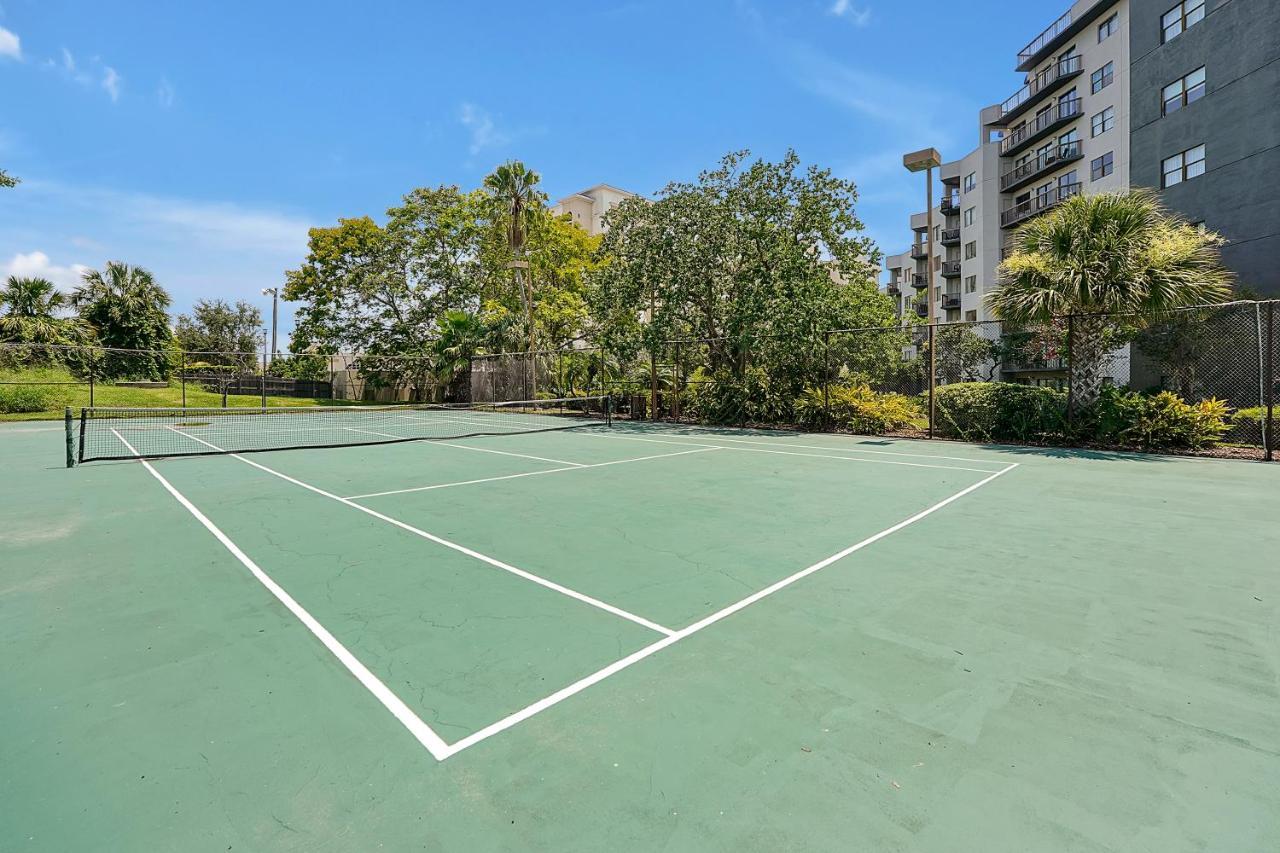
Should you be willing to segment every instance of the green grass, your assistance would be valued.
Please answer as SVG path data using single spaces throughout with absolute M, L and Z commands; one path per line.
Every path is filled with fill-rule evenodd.
M 87 384 L 73 385 L 0 385 L 0 421 L 22 421 L 62 419 L 66 405 L 78 409 L 90 405 L 90 391 Z M 93 405 L 111 407 L 175 407 L 184 404 L 180 381 L 171 380 L 167 388 L 141 388 L 99 384 L 94 388 Z M 55 368 L 31 368 L 20 370 L 0 370 L 0 382 L 70 382 L 75 380 L 66 370 Z M 358 401 L 272 396 L 267 396 L 267 406 L 273 407 L 340 406 L 358 404 Z M 208 391 L 194 382 L 187 382 L 186 406 L 197 408 L 216 408 L 222 406 L 222 394 Z M 256 394 L 228 394 L 226 400 L 227 407 L 260 407 L 262 398 Z M 39 403 L 39 410 L 10 412 L 10 408 L 26 408 Z

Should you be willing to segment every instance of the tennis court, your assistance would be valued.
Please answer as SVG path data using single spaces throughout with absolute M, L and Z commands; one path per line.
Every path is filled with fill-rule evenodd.
M 612 420 L 606 400 L 504 406 L 274 411 L 165 410 L 92 413 L 68 435 L 57 424 L 0 426 L 4 570 L 0 593 L 3 850 L 191 850 L 1274 850 L 1280 837 L 1280 577 L 1275 570 L 1278 467 L 1255 463 L 637 423 Z

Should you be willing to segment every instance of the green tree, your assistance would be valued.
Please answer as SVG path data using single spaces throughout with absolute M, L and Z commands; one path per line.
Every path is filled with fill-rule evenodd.
M 171 366 L 169 352 L 173 342 L 167 310 L 171 297 L 146 269 L 111 260 L 102 271 L 91 270 L 83 274 L 82 284 L 72 293 L 70 300 L 80 318 L 92 329 L 103 346 L 122 350 L 108 353 L 98 369 L 104 378 L 167 378 Z
M 84 324 L 73 318 L 61 316 L 69 304 L 66 295 L 58 291 L 53 283 L 45 279 L 10 276 L 0 294 L 0 343 L 18 343 L 26 345 L 12 350 L 5 359 L 5 363 L 21 365 L 58 361 L 76 364 L 75 354 L 52 348 L 92 343 L 92 335 Z
M 534 308 L 535 298 L 526 250 L 530 233 L 538 228 L 546 216 L 545 204 L 546 195 L 537 188 L 541 177 L 519 161 L 510 161 L 500 166 L 484 179 L 484 188 L 491 198 L 494 209 L 491 221 L 504 232 L 509 259 L 506 264 L 510 271 L 513 290 L 519 295 L 527 327 L 528 350 L 536 350 L 536 332 L 534 322 Z
M 435 368 L 438 385 L 442 389 L 445 401 L 466 401 L 470 398 L 469 390 L 471 360 L 485 343 L 487 336 L 486 326 L 478 315 L 460 310 L 448 310 L 441 316 L 436 340 L 434 346 L 436 358 Z
M 1218 248 L 1224 241 L 1218 234 L 1200 231 L 1165 210 L 1152 190 L 1077 196 L 1020 228 L 1014 238 L 1014 251 L 999 267 L 998 286 L 986 296 L 987 306 L 999 318 L 1021 324 L 1048 323 L 1055 317 L 1074 315 L 1070 357 L 1076 399 L 1085 406 L 1097 400 L 1102 385 L 1104 361 L 1120 321 L 1107 315 L 1145 315 L 1181 306 L 1219 302 L 1230 294 L 1231 275 L 1220 263 Z
M 780 162 L 748 161 L 748 151 L 727 154 L 716 168 L 701 174 L 696 182 L 670 184 L 655 201 L 628 199 L 609 212 L 600 254 L 606 262 L 591 274 L 587 300 L 602 343 L 626 357 L 646 348 L 654 362 L 671 357 L 670 339 L 702 339 L 705 344 L 685 346 L 681 362 L 693 355 L 711 375 L 741 383 L 751 368 L 781 399 L 792 400 L 806 384 L 817 384 L 828 367 L 822 332 L 831 329 L 889 326 L 894 323 L 892 301 L 878 291 L 872 272 L 879 257 L 855 213 L 856 186 L 814 166 L 802 169 L 797 154 L 789 151 Z M 886 336 L 844 336 L 839 342 L 841 357 L 853 361 L 869 346 L 886 359 L 895 347 Z M 841 272 L 846 284 L 833 281 L 832 266 Z
M 240 299 L 233 305 L 222 299 L 202 300 L 196 302 L 190 315 L 179 315 L 173 332 L 180 347 L 189 354 L 199 353 L 198 359 L 211 364 L 230 365 L 250 370 L 256 362 L 256 353 L 261 343 L 262 317 L 261 310 Z
M 11 188 L 17 185 L 21 181 L 17 178 L 9 175 L 2 169 L 0 169 L 0 188 Z

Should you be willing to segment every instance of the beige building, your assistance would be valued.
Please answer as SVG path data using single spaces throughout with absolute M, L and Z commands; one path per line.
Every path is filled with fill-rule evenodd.
M 909 217 L 914 240 L 908 252 L 886 258 L 891 290 L 896 283 L 900 308 L 924 318 L 928 267 L 933 266 L 936 322 L 991 320 L 983 305 L 983 295 L 996 284 L 996 271 L 1016 227 L 1076 194 L 1123 189 L 1129 187 L 1129 0 L 1076 0 L 1071 9 L 1017 53 L 1016 69 L 1024 74 L 1022 86 L 1000 103 L 982 109 L 978 118 L 978 148 L 940 167 L 941 196 L 933 217 L 934 231 L 929 235 L 925 211 Z
M 605 232 L 604 216 L 607 212 L 622 201 L 635 196 L 635 194 L 606 184 L 598 184 L 589 188 L 561 199 L 551 207 L 551 212 L 556 215 L 568 215 L 572 221 L 593 236 Z

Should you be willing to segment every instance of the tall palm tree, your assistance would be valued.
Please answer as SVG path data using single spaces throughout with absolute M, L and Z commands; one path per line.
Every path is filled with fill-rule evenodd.
M 0 294 L 0 340 L 33 343 L 56 344 L 65 342 L 66 320 L 57 314 L 67 306 L 66 296 L 57 290 L 54 284 L 46 279 L 10 276 Z
M 152 351 L 147 353 L 130 354 L 114 353 L 108 360 L 107 370 L 110 375 L 122 375 L 133 372 L 153 378 L 167 376 L 169 367 L 167 355 L 160 351 L 171 343 L 172 337 L 167 310 L 171 297 L 146 269 L 111 260 L 102 271 L 90 270 L 83 274 L 82 283 L 72 294 L 70 300 L 82 319 L 95 330 L 103 345 L 108 347 Z
M 526 316 L 530 352 L 535 349 L 533 314 L 534 295 L 532 281 L 528 274 L 528 262 L 526 258 L 526 245 L 530 232 L 534 230 L 545 214 L 546 194 L 537 188 L 541 177 L 519 161 L 507 161 L 484 179 L 484 187 L 499 208 L 505 225 L 507 244 L 512 259 L 508 266 L 512 272 L 513 285 L 519 294 Z
M 1218 248 L 1225 241 L 1215 233 L 1201 231 L 1167 212 L 1153 191 L 1138 190 L 1074 197 L 1043 216 L 1024 225 L 1014 236 L 1014 251 L 998 268 L 998 286 L 986 296 L 986 304 L 996 317 L 1021 324 L 1049 322 L 1054 318 L 1073 314 L 1071 352 L 1073 390 L 1079 403 L 1087 405 L 1097 400 L 1103 380 L 1102 367 L 1108 349 L 1107 338 L 1114 314 L 1144 315 L 1182 306 L 1219 302 L 1229 296 L 1232 276 L 1220 263 Z

